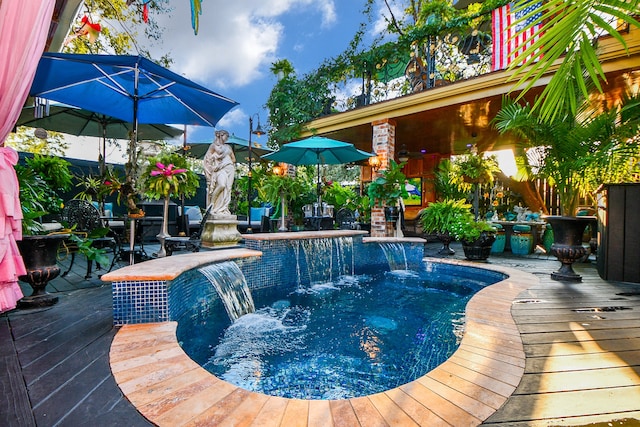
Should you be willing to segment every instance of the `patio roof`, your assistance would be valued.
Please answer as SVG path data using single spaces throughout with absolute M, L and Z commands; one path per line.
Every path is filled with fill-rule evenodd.
M 372 122 L 389 119 L 395 122 L 396 148 L 404 144 L 409 152 L 452 154 L 463 152 L 470 143 L 476 144 L 481 151 L 510 147 L 515 142 L 512 136 L 499 134 L 492 127 L 490 122 L 500 108 L 502 97 L 515 86 L 509 79 L 511 73 L 503 70 L 393 99 L 322 117 L 307 124 L 307 130 L 300 137 L 305 137 L 315 134 L 325 136 L 352 143 L 362 150 L 371 150 L 372 138 Z M 609 80 L 604 93 L 595 100 L 605 106 L 611 106 L 620 99 L 626 89 L 640 84 L 640 30 L 633 27 L 625 37 L 630 55 L 611 37 L 602 38 L 599 42 L 599 53 L 604 70 Z M 531 102 L 548 82 L 552 73 L 557 69 L 557 64 L 548 72 L 547 77 L 538 80 L 525 98 Z

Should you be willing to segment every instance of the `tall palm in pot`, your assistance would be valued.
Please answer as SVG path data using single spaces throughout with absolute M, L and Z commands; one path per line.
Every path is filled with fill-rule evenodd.
M 602 111 L 597 110 L 587 101 L 583 102 L 575 115 L 568 110 L 545 122 L 528 104 L 522 105 L 505 98 L 502 108 L 493 122 L 500 133 L 512 132 L 521 139 L 522 145 L 516 149 L 521 155 L 518 163 L 522 166 L 520 176 L 526 178 L 535 175 L 545 178 L 556 188 L 559 195 L 561 215 L 546 217 L 554 230 L 555 242 L 550 250 L 562 263 L 561 269 L 551 275 L 553 279 L 578 281 L 582 278 L 572 270 L 571 263 L 587 254 L 582 245 L 582 235 L 587 224 L 595 222 L 593 218 L 576 217 L 579 201 L 583 198 L 594 204 L 596 189 L 603 183 L 633 182 L 638 180 L 640 169 L 639 157 L 640 153 L 638 133 L 640 126 L 640 98 L 637 94 L 626 98 L 619 108 Z M 532 164 L 525 152 L 529 149 L 535 149 L 539 155 L 539 164 Z

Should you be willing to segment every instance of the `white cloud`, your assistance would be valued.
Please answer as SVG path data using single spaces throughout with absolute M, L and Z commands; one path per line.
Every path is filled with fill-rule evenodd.
M 244 112 L 243 108 L 237 107 L 227 113 L 218 123 L 216 127 L 219 129 L 225 129 L 241 123 L 247 123 L 248 128 L 248 114 Z
M 319 2 L 312 0 L 250 0 L 241 2 L 202 2 L 202 13 L 199 17 L 199 33 L 195 36 L 192 28 L 189 2 L 183 1 L 173 3 L 174 8 L 172 12 L 158 17 L 159 25 L 166 29 L 160 45 L 150 49 L 152 53 L 159 54 L 168 52 L 174 61 L 171 69 L 206 86 L 218 89 L 244 86 L 261 77 L 271 63 L 276 60 L 279 46 L 282 42 L 284 30 L 281 20 L 286 13 L 300 12 L 321 14 L 323 25 L 331 25 L 336 19 L 334 1 Z

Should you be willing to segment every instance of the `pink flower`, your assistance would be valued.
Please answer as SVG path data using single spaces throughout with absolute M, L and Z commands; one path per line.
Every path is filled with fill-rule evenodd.
M 156 165 L 157 169 L 151 171 L 151 176 L 156 176 L 163 175 L 167 177 L 171 177 L 171 176 L 186 172 L 186 169 L 174 169 L 175 166 L 172 163 L 166 166 L 159 162 Z

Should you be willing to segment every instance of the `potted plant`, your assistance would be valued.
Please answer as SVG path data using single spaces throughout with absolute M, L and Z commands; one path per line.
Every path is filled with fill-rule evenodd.
M 49 209 L 57 212 L 61 210 L 62 202 L 55 190 L 69 188 L 72 175 L 68 167 L 68 163 L 63 159 L 37 155 L 32 159 L 28 159 L 25 166 L 19 165 L 15 166 L 16 173 L 20 189 L 20 199 L 23 216 L 22 229 L 22 240 L 18 240 L 17 244 L 26 268 L 26 274 L 18 278 L 29 284 L 33 290 L 32 294 L 21 299 L 18 303 L 18 307 L 37 307 L 54 305 L 59 298 L 46 292 L 46 287 L 49 281 L 57 277 L 60 273 L 56 257 L 59 246 L 65 239 L 69 238 L 69 234 L 62 233 L 45 235 L 40 219 L 47 214 Z M 46 177 L 47 172 L 56 177 Z
M 192 197 L 196 192 L 199 186 L 199 180 L 196 174 L 188 168 L 188 164 L 186 158 L 176 153 L 172 153 L 148 158 L 148 164 L 143 174 L 143 180 L 144 196 L 150 200 L 155 200 L 164 199 L 162 228 L 157 237 L 160 241 L 161 247 L 157 255 L 158 257 L 162 257 L 166 256 L 166 250 L 164 244 L 164 238 L 171 236 L 168 232 L 168 210 L 169 202 L 171 197 Z
M 434 234 L 444 244 L 439 253 L 445 255 L 452 255 L 456 252 L 449 247 L 450 243 L 457 238 L 461 230 L 461 224 L 469 222 L 470 210 L 470 205 L 463 199 L 445 199 L 445 200 L 430 203 L 427 207 L 420 212 L 419 220 L 423 231 L 428 234 Z
M 450 255 L 456 253 L 449 247 L 450 241 L 457 240 L 462 243 L 466 258 L 472 260 L 483 260 L 488 258 L 495 238 L 496 230 L 486 220 L 476 221 L 471 211 L 471 206 L 463 199 L 448 199 L 432 203 L 420 213 L 420 222 L 423 229 L 426 233 L 434 233 L 444 244 L 439 254 Z
M 463 182 L 474 184 L 492 183 L 494 180 L 494 174 L 501 172 L 495 156 L 485 156 L 472 149 L 466 154 L 458 156 L 453 160 L 452 165 L 454 175 L 460 177 Z
M 470 260 L 486 260 L 489 256 L 491 252 L 492 246 L 496 239 L 496 230 L 489 222 L 482 220 L 475 221 L 470 211 L 466 222 L 461 222 L 457 238 L 462 244 L 465 257 Z
M 575 115 L 567 111 L 555 115 L 552 120 L 543 121 L 537 111 L 527 104 L 522 105 L 505 98 L 502 108 L 493 122 L 500 133 L 513 132 L 525 145 L 518 150 L 524 154 L 524 148 L 538 149 L 540 161 L 535 165 L 530 164 L 526 156 L 521 156 L 520 163 L 525 166 L 521 172 L 523 176 L 538 176 L 547 179 L 558 191 L 560 204 L 560 215 L 546 216 L 546 221 L 551 224 L 555 236 L 551 251 L 561 263 L 560 269 L 552 274 L 552 279 L 561 280 L 580 281 L 581 277 L 573 271 L 571 264 L 587 254 L 582 244 L 582 238 L 586 225 L 595 223 L 595 218 L 576 216 L 580 197 L 585 198 L 595 204 L 595 191 L 601 183 L 637 182 L 638 167 L 636 163 L 628 160 L 640 157 L 640 149 L 634 137 L 640 129 L 640 112 L 638 106 L 640 98 L 637 94 L 633 97 L 625 98 L 620 108 L 602 112 L 587 101 L 583 102 Z
M 409 197 L 405 186 L 406 182 L 406 175 L 401 171 L 406 163 L 397 163 L 391 159 L 388 168 L 381 171 L 379 176 L 374 179 L 369 185 L 367 190 L 371 207 L 376 206 L 385 206 L 385 219 L 389 222 L 397 221 L 399 214 L 398 199 Z
M 261 182 L 261 194 L 263 198 L 277 208 L 276 215 L 280 213 L 281 221 L 279 231 L 287 231 L 286 217 L 289 215 L 289 203 L 287 203 L 287 198 L 291 201 L 295 200 L 307 192 L 309 188 L 304 186 L 301 181 L 288 175 L 267 174 Z

